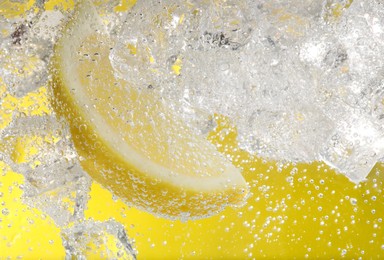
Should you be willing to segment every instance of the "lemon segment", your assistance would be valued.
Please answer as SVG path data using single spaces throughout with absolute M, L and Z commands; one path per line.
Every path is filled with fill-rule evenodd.
M 88 3 L 82 3 L 65 29 L 62 37 L 57 43 L 52 63 L 52 103 L 57 114 L 66 118 L 69 123 L 74 143 L 81 158 L 83 168 L 97 181 L 130 204 L 150 212 L 173 218 L 200 217 L 216 213 L 228 205 L 237 205 L 242 204 L 247 193 L 246 182 L 238 170 L 207 140 L 193 133 L 164 103 L 151 89 L 138 90 L 128 83 L 115 78 L 109 59 L 109 53 L 113 43 L 103 31 L 103 25 L 93 7 Z

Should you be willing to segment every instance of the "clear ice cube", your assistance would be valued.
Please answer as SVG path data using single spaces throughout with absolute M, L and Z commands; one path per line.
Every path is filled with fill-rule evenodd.
M 92 221 L 90 220 L 75 224 L 74 226 L 63 229 L 62 234 L 63 242 L 66 252 L 66 259 L 73 259 L 74 256 L 77 259 L 97 258 L 116 259 L 136 259 L 137 252 L 133 247 L 133 242 L 128 237 L 123 225 L 112 220 L 102 222 Z
M 21 117 L 13 120 L 11 124 L 0 133 L 1 138 L 6 150 L 0 152 L 4 161 L 11 166 L 13 170 L 24 175 L 25 179 L 23 186 L 23 198 L 26 204 L 38 208 L 52 217 L 56 224 L 60 226 L 66 225 L 70 222 L 81 220 L 85 209 L 88 198 L 88 194 L 91 183 L 91 179 L 82 169 L 76 152 L 71 141 L 69 131 L 63 122 L 59 121 L 53 116 L 33 116 L 31 117 Z
M 48 64 L 49 58 L 52 53 L 54 40 L 59 34 L 59 29 L 62 24 L 64 16 L 60 11 L 41 11 L 37 12 L 29 11 L 23 19 L 19 17 L 9 20 L 0 17 L 0 29 L 4 29 L 5 33 L 0 42 L 0 46 L 2 50 L 0 57 L 0 76 L 3 80 L 9 92 L 17 97 L 21 97 L 34 90 L 46 83 L 48 76 Z
M 383 118 L 383 62 L 381 58 L 384 54 L 383 27 L 384 8 L 380 1 L 274 1 L 246 1 L 240 4 L 234 1 L 210 2 L 149 1 L 140 2 L 128 13 L 110 58 L 118 76 L 127 80 L 139 88 L 151 88 L 193 128 L 202 134 L 207 134 L 207 123 L 215 112 L 229 117 L 238 129 L 240 146 L 245 149 L 260 156 L 276 160 L 309 161 L 322 159 L 355 181 L 363 180 L 381 153 L 380 145 L 375 146 L 368 139 L 379 142 L 384 129 L 378 126 Z M 348 157 L 348 164 L 330 158 L 328 154 L 335 154 L 337 149 L 332 141 L 336 135 L 346 139 L 358 129 L 349 120 L 361 114 L 361 123 L 373 128 L 370 136 L 360 133 L 364 144 L 354 143 L 354 156 Z M 365 158 L 370 162 L 362 167 L 359 160 L 374 153 L 378 155 Z

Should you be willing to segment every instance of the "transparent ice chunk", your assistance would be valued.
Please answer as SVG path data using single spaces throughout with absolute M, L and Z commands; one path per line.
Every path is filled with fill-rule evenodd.
M 33 194 L 30 193 L 23 196 L 23 201 L 28 205 L 32 207 L 37 208 L 51 217 L 57 226 L 63 227 L 73 222 L 78 222 L 84 220 L 84 213 L 88 200 L 88 196 L 91 180 L 87 175 L 83 174 L 84 175 L 74 177 L 72 180 L 66 180 L 66 182 L 52 189 Z M 72 173 L 69 172 L 64 172 L 68 175 Z
M 84 210 L 88 199 L 88 194 L 91 181 L 89 177 L 82 169 L 76 152 L 71 141 L 69 131 L 66 127 L 63 122 L 58 121 L 54 116 L 35 116 L 31 117 L 21 117 L 16 119 L 6 128 L 1 133 L 1 137 L 7 150 L 1 151 L 2 159 L 10 165 L 14 171 L 24 174 L 25 180 L 23 187 L 23 198 L 26 204 L 38 208 L 52 217 L 56 224 L 60 226 L 66 225 L 70 222 L 82 219 Z
M 181 3 L 177 1 L 138 3 L 127 16 L 110 57 L 117 76 L 127 80 L 139 88 L 150 88 L 159 93 L 165 103 L 179 114 L 187 124 L 203 135 L 208 132 L 207 123 L 214 113 L 226 115 L 238 129 L 240 147 L 263 157 L 277 160 L 310 161 L 322 159 L 355 181 L 362 180 L 369 172 L 371 166 L 378 157 L 369 157 L 367 166 L 361 166 L 359 160 L 374 152 L 380 154 L 380 149 L 371 145 L 368 139 L 381 138 L 382 128 L 378 126 L 384 117 L 382 107 L 383 61 L 380 57 L 384 56 L 383 26 L 384 8 L 380 1 L 283 1 L 246 1 L 240 4 L 234 1 Z M 350 119 L 360 114 L 369 129 L 372 125 L 371 137 L 363 134 L 364 144 L 354 143 L 355 155 L 348 158 L 348 165 L 328 158 L 334 146 L 331 140 L 335 135 L 348 139 L 351 132 L 356 132 Z
M 331 166 L 337 169 L 342 169 L 345 173 L 352 181 L 357 182 L 363 181 L 366 176 L 360 173 L 369 173 L 381 157 L 384 157 L 384 135 L 381 129 L 368 118 L 361 115 L 349 115 L 349 118 L 338 125 L 337 129 L 331 136 L 320 155 L 322 160 Z
M 4 31 L 8 32 L 0 43 L 2 50 L 2 55 L 0 55 L 0 76 L 3 80 L 10 94 L 21 97 L 34 90 L 46 83 L 48 76 L 48 62 L 53 50 L 53 42 L 59 33 L 59 29 L 62 24 L 64 16 L 60 11 L 42 11 L 34 13 L 31 10 L 24 19 L 18 18 L 13 19 L 12 23 L 0 20 L 1 27 L 4 27 Z
M 71 259 L 74 257 L 77 259 L 97 258 L 116 259 L 136 259 L 137 252 L 133 247 L 133 242 L 128 237 L 124 227 L 119 223 L 111 220 L 106 222 L 86 221 L 82 222 L 70 227 L 63 229 L 62 234 L 63 242 L 66 252 L 66 259 Z

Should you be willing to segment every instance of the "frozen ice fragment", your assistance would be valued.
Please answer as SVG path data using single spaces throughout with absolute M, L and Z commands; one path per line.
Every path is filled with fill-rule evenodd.
M 82 219 L 84 210 L 87 202 L 89 189 L 91 181 L 87 174 L 81 168 L 76 152 L 70 139 L 69 131 L 62 122 L 58 121 L 52 116 L 33 116 L 31 117 L 21 117 L 16 119 L 6 128 L 0 134 L 1 138 L 4 140 L 7 150 L 1 151 L 2 159 L 10 165 L 14 171 L 18 172 L 24 175 L 25 179 L 23 186 L 23 198 L 26 204 L 38 208 L 52 217 L 56 224 L 60 226 L 66 225 L 70 222 Z
M 363 180 L 381 154 L 381 148 L 372 144 L 375 139 L 379 144 L 383 129 L 379 127 L 384 116 L 383 103 L 383 60 L 379 57 L 384 56 L 383 25 L 384 6 L 378 1 L 355 1 L 247 1 L 242 4 L 226 1 L 217 3 L 207 2 L 181 3 L 177 1 L 143 3 L 139 2 L 127 16 L 110 57 L 117 76 L 127 80 L 139 88 L 150 88 L 160 93 L 164 101 L 181 116 L 189 126 L 202 134 L 207 134 L 207 119 L 216 113 L 228 116 L 238 129 L 240 146 L 245 149 L 260 156 L 277 160 L 310 161 L 322 159 L 355 181 Z M 337 150 L 333 141 L 336 135 L 353 143 L 354 155 L 336 159 L 329 155 Z M 356 132 L 353 124 L 347 120 L 358 113 L 364 120 L 359 123 L 375 130 L 360 136 L 361 142 L 350 140 L 349 131 Z M 172 73 L 172 66 L 177 58 L 182 61 L 179 73 Z
M 352 181 L 357 182 L 363 181 L 366 176 L 360 173 L 369 173 L 381 157 L 384 156 L 384 134 L 377 125 L 373 124 L 369 119 L 359 115 L 350 115 L 352 116 L 345 121 L 341 122 L 336 131 L 331 135 L 329 140 L 325 145 L 323 150 L 320 154 L 322 160 L 332 167 L 343 170 L 347 177 L 349 177 Z
M 92 256 L 97 258 L 120 259 L 136 259 L 136 252 L 132 245 L 132 241 L 130 241 L 124 228 L 120 223 L 111 220 L 104 222 L 85 221 L 63 230 L 62 234 L 63 242 L 66 252 L 66 259 L 71 259 L 75 257 L 79 259 L 86 259 Z

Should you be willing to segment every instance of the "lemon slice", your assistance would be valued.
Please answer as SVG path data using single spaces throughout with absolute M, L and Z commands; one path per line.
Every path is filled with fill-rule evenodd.
M 238 205 L 242 203 L 247 193 L 246 183 L 238 169 L 223 157 L 211 143 L 191 131 L 164 103 L 151 88 L 140 90 L 115 77 L 108 57 L 113 44 L 93 6 L 86 2 L 79 5 L 72 19 L 66 26 L 56 46 L 52 62 L 52 103 L 55 111 L 69 122 L 74 143 L 81 159 L 83 168 L 97 181 L 130 204 L 150 212 L 173 218 L 195 218 L 215 214 L 227 205 Z

